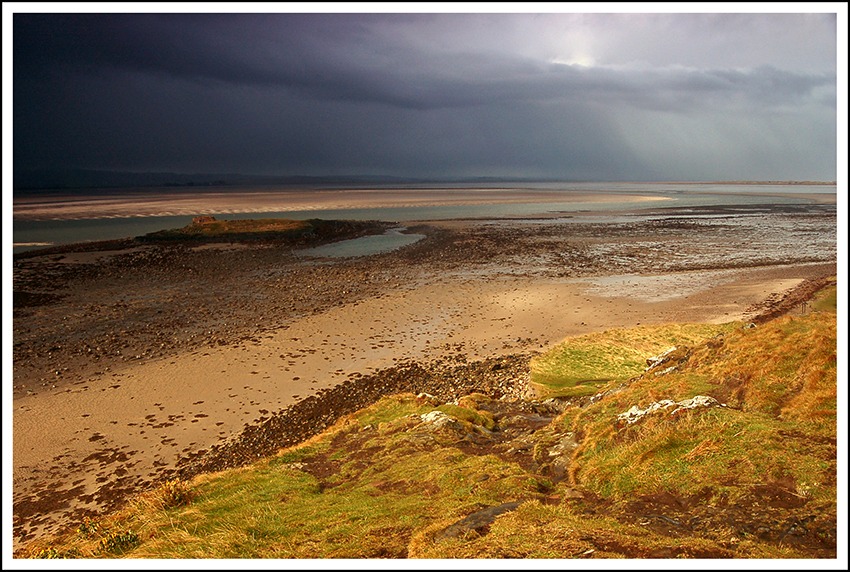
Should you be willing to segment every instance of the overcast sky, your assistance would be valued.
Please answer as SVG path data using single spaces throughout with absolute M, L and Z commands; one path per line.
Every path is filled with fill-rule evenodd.
M 15 169 L 68 167 L 106 170 L 321 175 L 388 175 L 422 177 L 534 177 L 579 180 L 834 180 L 836 176 L 836 20 L 835 14 L 686 14 L 634 13 L 386 14 L 31 14 L 13 14 L 13 143 Z

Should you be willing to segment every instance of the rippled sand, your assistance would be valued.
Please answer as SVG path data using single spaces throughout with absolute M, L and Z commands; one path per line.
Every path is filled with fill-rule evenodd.
M 462 193 L 456 189 L 422 189 L 284 190 L 242 191 L 231 189 L 194 191 L 165 191 L 92 195 L 67 194 L 38 197 L 16 198 L 14 202 L 14 215 L 17 220 L 37 220 L 122 217 L 137 216 L 168 216 L 206 214 L 223 214 L 355 209 L 431 206 L 502 204 L 532 202 L 551 202 L 566 203 L 587 202 L 606 203 L 622 201 L 626 197 L 632 201 L 660 201 L 663 197 L 635 194 L 612 194 L 571 191 L 564 192 L 506 189 L 464 189 Z

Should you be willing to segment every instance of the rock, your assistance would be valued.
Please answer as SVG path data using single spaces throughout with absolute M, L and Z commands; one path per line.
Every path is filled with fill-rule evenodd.
M 644 409 L 634 406 L 625 412 L 617 415 L 617 425 L 621 426 L 626 425 L 631 425 L 639 421 L 644 417 L 649 414 L 661 411 L 670 411 L 669 415 L 673 416 L 685 410 L 694 409 L 700 407 L 726 407 L 715 399 L 709 396 L 696 395 L 692 398 L 677 402 L 670 400 L 662 400 L 652 403 Z
M 568 431 L 561 439 L 558 444 L 551 448 L 548 454 L 550 457 L 563 456 L 570 456 L 580 444 L 576 441 L 574 433 Z
M 487 530 L 499 515 L 515 510 L 524 501 L 514 501 L 486 508 L 473 513 L 449 526 L 438 535 L 437 538 L 454 538 L 463 537 L 472 532 L 481 535 L 486 534 Z
M 701 407 L 726 407 L 726 405 L 719 402 L 716 399 L 709 396 L 697 395 L 690 399 L 684 400 L 677 403 L 678 407 L 669 414 L 673 415 L 677 414 L 683 410 Z
M 572 405 L 572 401 L 566 398 L 548 398 L 542 402 L 542 404 L 553 409 L 558 412 L 561 413 L 565 411 Z
M 675 365 L 669 367 L 665 369 L 654 373 L 655 376 L 662 376 L 673 372 L 677 370 L 677 368 Z
M 656 356 L 648 358 L 646 361 L 647 366 L 646 369 L 647 370 L 651 369 L 663 363 L 677 348 L 674 346 Z
M 552 421 L 552 417 L 541 416 L 536 414 L 517 413 L 518 414 L 500 419 L 498 423 L 500 428 L 504 430 L 511 429 L 518 429 L 533 432 L 548 425 Z
M 435 406 L 440 404 L 440 400 L 435 396 L 424 392 L 420 392 L 416 397 L 418 403 L 422 404 L 426 404 L 430 405 Z
M 605 398 L 623 392 L 626 388 L 625 384 L 621 386 L 595 394 L 586 400 L 590 404 L 596 403 Z M 582 407 L 585 405 L 581 405 Z
M 424 423 L 433 425 L 435 428 L 439 428 L 450 425 L 456 424 L 457 422 L 454 418 L 443 412 L 438 410 L 436 410 L 419 416 Z
M 556 482 L 563 480 L 567 475 L 570 463 L 568 458 L 563 457 L 557 457 L 552 463 L 548 465 L 548 471 L 553 481 Z

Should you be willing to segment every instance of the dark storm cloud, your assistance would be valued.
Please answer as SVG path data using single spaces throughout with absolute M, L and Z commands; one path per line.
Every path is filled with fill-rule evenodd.
M 492 174 L 542 176 L 639 178 L 664 176 L 666 167 L 662 153 L 650 154 L 638 136 L 649 118 L 657 114 L 711 141 L 715 115 L 734 116 L 747 123 L 759 121 L 773 129 L 790 115 L 810 114 L 814 125 L 825 128 L 835 113 L 835 70 L 827 66 L 783 68 L 781 58 L 762 58 L 760 64 L 743 67 L 733 53 L 715 61 L 695 51 L 682 60 L 646 61 L 664 52 L 646 47 L 674 39 L 676 17 L 625 19 L 597 15 L 577 19 L 569 15 L 289 14 L 14 14 L 15 166 L 82 166 L 87 168 L 277 172 L 413 174 L 418 176 Z M 681 27 L 703 35 L 689 38 L 695 45 L 755 21 L 764 27 L 764 37 L 788 27 L 788 19 L 726 18 L 682 18 Z M 807 169 L 807 174 L 834 171 L 834 159 L 807 165 L 815 151 L 769 163 Z M 636 50 L 619 45 L 644 27 L 664 29 L 667 37 L 654 39 L 650 29 Z M 757 139 L 757 128 L 732 138 L 731 145 L 770 145 Z M 694 177 L 705 177 L 713 167 L 693 160 Z M 775 142 L 765 155 L 789 151 Z M 611 58 L 610 54 L 641 55 L 637 60 Z M 826 21 L 805 22 L 821 33 Z M 593 54 L 608 55 L 609 61 L 597 62 Z
M 555 64 L 499 54 L 473 53 L 428 54 L 405 46 L 370 40 L 368 29 L 347 16 L 277 15 L 79 15 L 60 17 L 44 15 L 25 20 L 16 29 L 16 75 L 20 77 L 52 67 L 95 75 L 131 71 L 188 80 L 208 81 L 287 88 L 315 98 L 369 102 L 423 109 L 558 98 L 580 100 L 603 98 L 620 100 L 623 104 L 668 105 L 703 94 L 747 97 L 765 103 L 801 98 L 817 86 L 834 83 L 834 75 L 789 73 L 765 65 L 752 71 L 713 69 L 620 70 Z

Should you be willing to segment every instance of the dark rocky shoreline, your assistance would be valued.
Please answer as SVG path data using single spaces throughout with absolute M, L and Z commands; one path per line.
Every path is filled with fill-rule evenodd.
M 690 209 L 686 212 L 658 208 L 659 217 L 622 223 L 490 221 L 409 225 L 409 232 L 427 235 L 422 241 L 394 252 L 354 259 L 306 260 L 293 255 L 294 249 L 380 232 L 398 223 L 325 221 L 322 232 L 292 238 L 232 239 L 175 241 L 146 238 L 70 245 L 16 254 L 13 275 L 15 396 L 84 377 L 106 367 L 115 368 L 128 361 L 150 359 L 207 346 L 236 343 L 285 326 L 293 318 L 369 297 L 430 277 L 467 270 L 494 276 L 584 277 L 617 274 L 649 274 L 708 269 L 759 267 L 834 261 L 835 251 L 835 212 L 818 205 L 749 207 L 745 218 L 724 218 L 737 212 L 731 208 Z M 217 244 L 221 249 L 203 247 Z
M 368 375 L 355 377 L 333 387 L 322 390 L 256 424 L 249 425 L 234 439 L 180 460 L 174 476 L 185 480 L 197 474 L 241 466 L 255 462 L 257 458 L 271 456 L 283 448 L 297 444 L 319 433 L 347 414 L 353 413 L 376 402 L 383 396 L 401 393 L 427 393 L 442 402 L 447 402 L 471 393 L 481 393 L 496 399 L 504 398 L 520 399 L 526 395 L 528 367 L 531 354 L 505 356 L 469 363 L 461 353 L 450 360 L 441 360 L 428 364 L 409 362 Z

